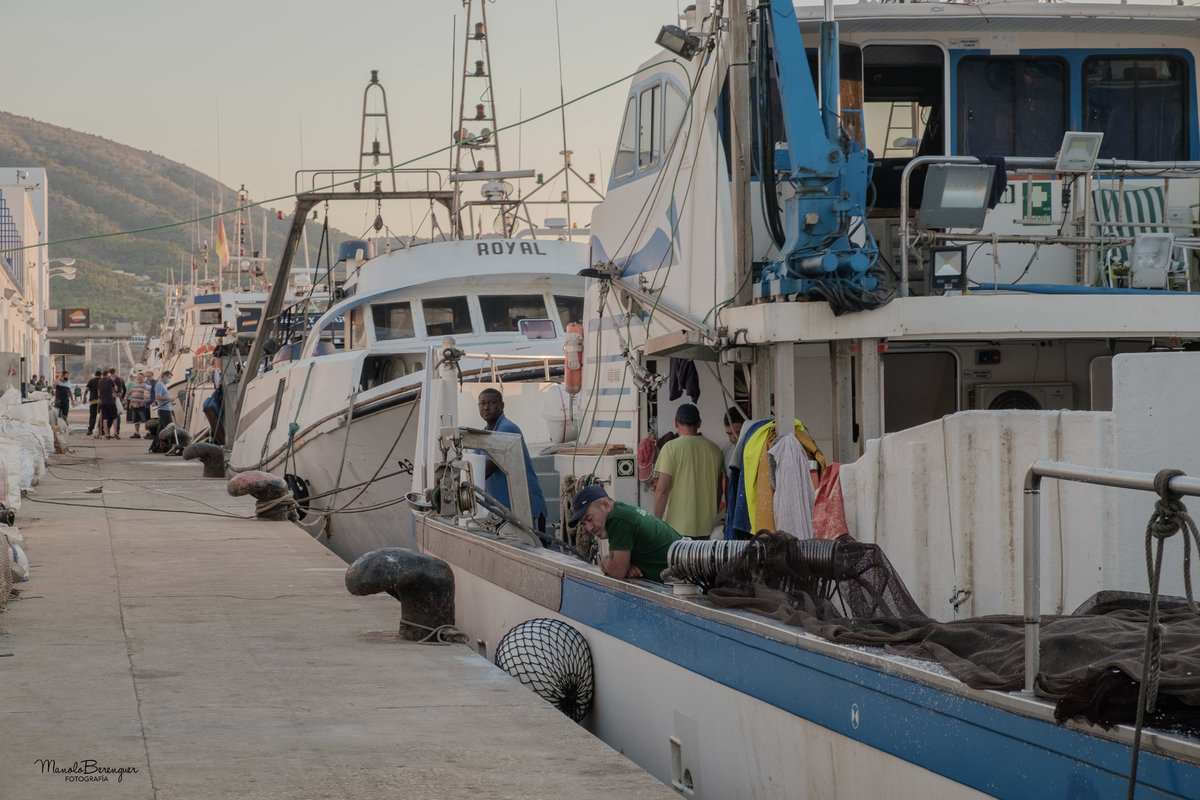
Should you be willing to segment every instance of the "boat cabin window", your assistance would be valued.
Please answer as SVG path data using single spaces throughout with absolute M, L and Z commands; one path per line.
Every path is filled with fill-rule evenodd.
M 1104 132 L 1099 157 L 1141 160 L 1188 160 L 1187 130 L 1189 85 L 1187 65 L 1181 57 L 1169 55 L 1106 54 L 1087 57 L 1083 64 L 1083 97 L 1085 130 Z
M 613 175 L 614 182 L 629 178 L 634 174 L 635 168 L 636 128 L 637 112 L 636 97 L 631 97 L 628 101 L 620 132 L 616 155 L 614 160 Z
M 365 315 L 364 309 L 361 306 L 351 309 L 348 319 L 346 340 L 349 344 L 348 349 L 353 350 L 361 349 L 366 346 Z
M 372 308 L 372 313 L 376 340 L 391 340 L 415 337 L 414 324 L 410 302 L 401 302 L 374 304 Z
M 642 91 L 639 98 L 638 123 L 638 171 L 645 171 L 657 166 L 659 161 L 661 138 L 659 127 L 660 122 L 659 107 L 660 86 L 656 84 Z
M 466 296 L 449 297 L 427 299 L 422 302 L 427 336 L 434 337 L 472 333 L 473 330 Z
M 1058 151 L 1068 122 L 1068 67 L 1063 59 L 1055 57 L 1011 57 L 967 56 L 958 65 L 957 152 L 962 155 L 987 155 L 1051 157 Z
M 581 323 L 583 318 L 584 302 L 582 297 L 562 296 L 556 294 L 554 298 L 562 328 L 565 330 L 567 325 L 572 322 L 577 322 Z
M 877 209 L 899 209 L 901 175 L 905 166 L 914 157 L 946 154 L 943 118 L 944 99 L 945 54 L 939 46 L 926 44 L 877 44 L 862 48 L 863 96 L 867 148 L 876 161 L 872 181 Z M 910 185 L 913 192 L 909 200 L 914 206 L 919 203 L 922 181 L 914 179 Z
M 514 332 L 519 330 L 519 322 L 523 319 L 547 319 L 547 312 L 543 295 L 510 295 L 508 296 L 480 296 L 479 300 L 486 332 Z
M 656 170 L 660 166 L 664 144 L 664 136 L 673 137 L 686 118 L 687 100 L 683 93 L 665 80 L 640 88 L 627 102 L 614 161 L 612 181 L 615 183 Z
M 218 307 L 213 309 L 200 309 L 198 319 L 199 324 L 204 325 L 216 325 L 221 323 L 221 312 Z

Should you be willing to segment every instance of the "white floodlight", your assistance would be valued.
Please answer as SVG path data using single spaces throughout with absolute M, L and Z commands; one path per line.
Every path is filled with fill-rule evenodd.
M 1092 171 L 1097 159 L 1103 136 L 1103 132 L 1088 132 L 1070 131 L 1065 133 L 1060 149 L 1055 171 L 1069 173 L 1088 173 Z

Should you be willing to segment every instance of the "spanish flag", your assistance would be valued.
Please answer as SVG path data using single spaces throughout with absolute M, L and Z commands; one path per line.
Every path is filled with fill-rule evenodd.
M 227 268 L 230 264 L 229 252 L 225 230 L 223 215 L 218 218 L 217 238 L 216 251 L 219 258 L 219 263 L 221 268 Z

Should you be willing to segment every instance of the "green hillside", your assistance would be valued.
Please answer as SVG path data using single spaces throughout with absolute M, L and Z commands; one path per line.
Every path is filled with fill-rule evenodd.
M 213 242 L 209 223 L 172 225 L 210 214 L 217 197 L 223 197 L 226 210 L 232 205 L 236 191 L 191 168 L 157 155 L 86 134 L 0 111 L 0 166 L 41 167 L 47 170 L 50 242 L 162 226 L 172 226 L 141 233 L 73 241 L 51 249 L 54 257 L 75 257 L 78 270 L 74 281 L 55 280 L 51 282 L 50 308 L 90 307 L 93 325 L 133 322 L 146 332 L 160 321 L 165 307 L 160 285 L 176 280 L 202 257 L 194 242 L 206 240 Z M 261 241 L 262 225 L 268 225 L 266 257 L 278 259 L 291 223 L 290 208 L 280 221 L 275 209 L 252 211 L 254 241 Z M 225 225 L 231 242 L 238 241 L 229 217 Z M 338 231 L 332 235 L 335 244 L 348 237 Z

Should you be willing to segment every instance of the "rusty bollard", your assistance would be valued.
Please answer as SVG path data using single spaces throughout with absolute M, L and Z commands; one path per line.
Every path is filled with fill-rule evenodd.
M 399 630 L 400 637 L 409 641 L 417 641 L 425 638 L 438 628 L 453 624 L 455 612 L 454 597 L 454 576 L 448 564 L 440 559 L 404 548 L 390 547 L 368 552 L 357 559 L 347 570 L 345 580 L 347 588 L 352 594 L 361 596 L 386 592 L 401 602 L 403 615 Z
M 183 451 L 182 457 L 186 460 L 200 460 L 203 466 L 203 478 L 223 478 L 225 474 L 225 457 L 223 448 L 211 443 L 194 443 L 188 445 Z
M 255 512 L 259 518 L 269 520 L 290 520 L 294 513 L 295 503 L 285 480 L 268 472 L 254 470 L 241 473 L 230 480 L 227 487 L 229 494 L 236 497 L 249 494 L 257 500 Z

